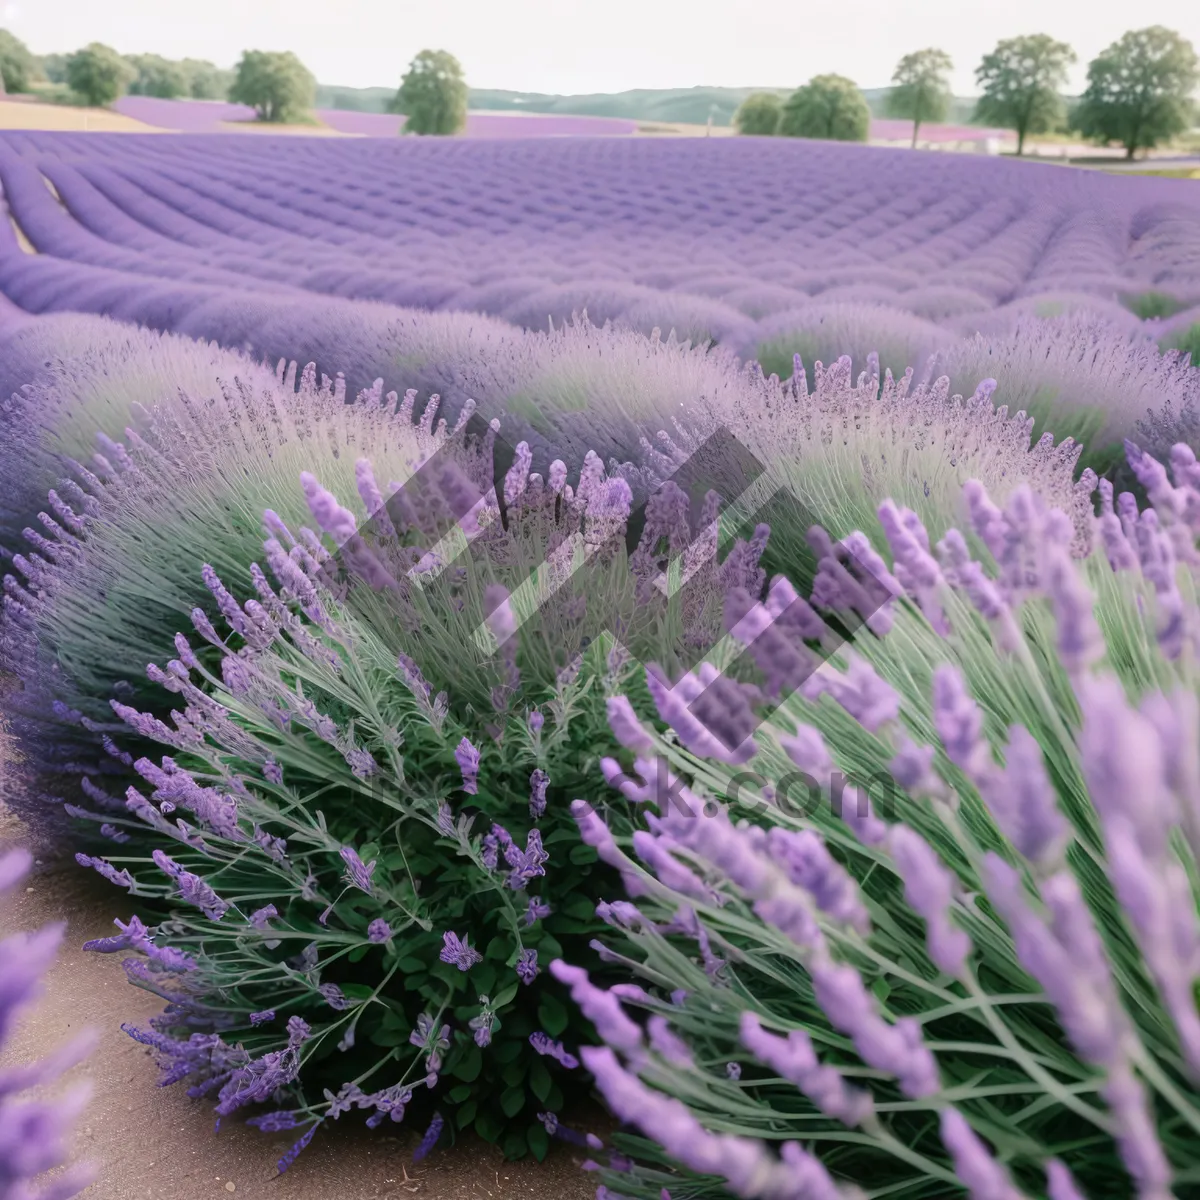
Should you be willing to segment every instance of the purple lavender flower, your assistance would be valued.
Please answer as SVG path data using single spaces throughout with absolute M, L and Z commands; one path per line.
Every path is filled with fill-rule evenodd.
M 375 860 L 365 864 L 355 850 L 349 846 L 343 846 L 339 852 L 341 857 L 347 868 L 346 877 L 351 885 L 370 895 L 373 889 L 372 877 L 376 864 Z
M 295 1111 L 281 1110 L 247 1118 L 245 1123 L 250 1126 L 258 1128 L 261 1132 L 281 1132 L 296 1128 L 299 1123 Z
M 269 928 L 269 921 L 280 916 L 274 904 L 269 904 L 256 910 L 251 914 L 250 922 L 256 929 L 265 930 Z
M 276 1012 L 272 1009 L 249 1013 L 249 1019 L 251 1026 L 257 1026 L 272 1022 L 276 1016 Z
M 418 1162 L 424 1159 L 436 1145 L 441 1135 L 445 1124 L 443 1116 L 439 1113 L 434 1116 L 413 1155 L 413 1161 Z
M 162 850 L 157 849 L 152 852 L 153 860 L 164 873 L 175 880 L 181 900 L 201 909 L 210 920 L 218 921 L 222 919 L 229 906 L 202 878 L 182 868 L 165 854 Z
M 390 940 L 392 936 L 392 930 L 387 921 L 381 918 L 376 918 L 369 923 L 368 930 L 368 940 L 373 943 L 384 943 Z
M 128 870 L 117 871 L 113 866 L 103 859 L 86 855 L 81 853 L 76 853 L 75 858 L 77 863 L 84 867 L 90 867 L 94 869 L 107 880 L 115 885 L 131 889 L 135 888 L 135 882 Z
M 467 794 L 472 795 L 477 794 L 478 790 L 477 782 L 480 763 L 480 753 L 464 735 L 453 753 L 462 775 L 462 790 Z
M 496 1021 L 494 1014 L 491 1009 L 487 997 L 481 995 L 480 1000 L 482 1007 L 480 1013 L 469 1020 L 468 1026 L 472 1033 L 475 1044 L 481 1048 L 485 1048 L 490 1044 Z
M 561 1042 L 556 1041 L 542 1031 L 538 1031 L 530 1035 L 529 1042 L 535 1051 L 540 1055 L 553 1058 L 567 1069 L 575 1069 L 579 1064 L 578 1059 L 565 1050 Z
M 954 977 L 961 977 L 971 945 L 969 937 L 952 923 L 950 913 L 954 898 L 954 875 L 944 865 L 925 840 L 907 825 L 897 824 L 890 830 L 889 847 L 904 885 L 906 901 L 927 923 L 927 948 L 931 959 L 939 969 Z
M 277 1162 L 277 1167 L 279 1174 L 285 1173 L 312 1141 L 319 1124 L 313 1124 L 303 1135 Z
M 528 833 L 525 851 L 520 850 L 511 840 L 504 846 L 505 860 L 511 869 L 505 885 L 512 890 L 523 890 L 534 878 L 545 875 L 545 864 L 550 856 L 543 849 L 540 830 L 534 829 Z
M 1023 1194 L 1012 1183 L 1006 1171 L 994 1158 L 957 1109 L 947 1107 L 941 1111 L 940 1126 L 942 1140 L 954 1161 L 956 1172 L 972 1197 L 987 1197 L 991 1200 L 1023 1200 Z
M 550 781 L 548 775 L 540 768 L 536 768 L 530 778 L 530 785 L 531 791 L 529 805 L 530 814 L 533 820 L 539 819 L 545 811 L 547 800 L 546 793 Z
M 520 953 L 516 967 L 516 972 L 521 981 L 526 985 L 531 984 L 539 973 L 538 958 L 538 950 L 531 948 L 525 948 Z
M 539 710 L 534 710 L 529 714 L 528 721 L 528 726 L 535 739 L 540 733 L 544 724 L 544 716 Z
M 524 918 L 525 926 L 531 926 L 539 920 L 549 916 L 552 910 L 550 906 L 537 897 L 530 897 Z
M 50 1083 L 85 1057 L 92 1041 L 86 1035 L 65 1046 L 45 1061 L 5 1071 L 0 1093 L 0 1191 L 15 1198 L 34 1195 L 30 1185 L 40 1173 L 59 1166 L 66 1159 L 69 1128 L 86 1103 L 87 1093 L 78 1089 L 61 1098 L 18 1101 L 17 1094 L 26 1088 Z M 43 975 L 53 965 L 64 928 L 53 924 L 31 933 L 19 933 L 0 941 L 0 1046 L 12 1029 L 17 1013 L 37 995 Z M 7 891 L 25 877 L 33 862 L 27 850 L 14 850 L 0 856 L 0 893 Z M 91 1181 L 90 1174 L 78 1169 L 61 1174 L 44 1194 L 62 1200 L 74 1195 Z
M 483 955 L 467 944 L 466 939 L 460 939 L 454 932 L 446 932 L 443 936 L 443 947 L 439 955 L 441 961 L 455 966 L 461 971 L 467 971 L 482 960 Z
M 437 829 L 446 836 L 451 837 L 455 835 L 455 828 L 453 812 L 448 802 L 444 801 L 439 802 L 437 817 Z
M 319 986 L 318 991 L 327 1004 L 336 1011 L 343 1011 L 347 1009 L 348 1003 L 342 991 L 336 984 L 326 983 Z

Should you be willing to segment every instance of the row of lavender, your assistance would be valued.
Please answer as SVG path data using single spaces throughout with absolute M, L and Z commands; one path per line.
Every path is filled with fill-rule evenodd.
M 593 319 L 714 339 L 749 357 L 777 351 L 830 305 L 849 302 L 896 310 L 901 339 L 914 358 L 946 333 L 1004 331 L 1022 314 L 1085 306 L 1128 329 L 1139 323 L 1129 310 L 1179 312 L 1152 332 L 1167 339 L 1194 325 L 1200 297 L 1200 223 L 1194 189 L 1188 181 L 1122 178 L 1045 166 L 843 146 L 745 139 L 708 141 L 531 140 L 499 147 L 482 142 L 440 143 L 191 137 L 154 138 L 8 133 L 0 144 L 0 177 L 12 216 L 39 255 L 122 273 L 130 285 L 142 281 L 379 301 L 398 306 L 479 312 L 535 329 L 585 308 Z M 48 306 L 18 282 L 3 282 L 6 293 L 27 308 Z
M 295 346 L 317 338 L 326 363 L 361 346 L 397 380 L 447 387 L 452 403 L 372 385 L 348 404 L 345 381 L 92 317 L 7 318 L 5 368 L 33 379 L 7 404 L 2 539 L 9 552 L 0 653 L 24 686 L 7 707 L 33 773 L 21 807 L 34 823 L 67 815 L 80 860 L 134 896 L 140 914 L 91 949 L 121 955 L 128 979 L 166 1002 L 149 1029 L 128 1029 L 192 1095 L 298 1139 L 280 1169 L 347 1113 L 424 1129 L 417 1154 L 469 1127 L 513 1153 L 544 1154 L 553 1135 L 589 1143 L 604 1197 L 851 1197 L 861 1192 L 1016 1197 L 1187 1194 L 1197 1163 L 1200 934 L 1195 917 L 1200 764 L 1194 670 L 1200 471 L 1188 446 L 1168 447 L 1170 471 L 1129 445 L 1130 468 L 1154 507 L 1100 485 L 1070 440 L 1034 439 L 1033 419 L 998 404 L 1020 386 L 1067 392 L 1098 438 L 1131 421 L 1128 392 L 1155 398 L 1154 434 L 1194 407 L 1196 369 L 1087 322 L 1053 321 L 972 346 L 998 369 L 960 362 L 968 386 L 839 361 L 779 380 L 724 354 L 583 323 L 541 335 L 478 319 L 266 295 L 233 298 L 212 283 L 204 301 Z M 594 1084 L 625 1125 L 612 1149 L 572 1131 L 560 1116 Z M 129 303 L 116 268 L 63 263 L 59 287 L 104 280 L 113 303 Z M 41 254 L 9 277 L 46 285 Z M 607 438 L 614 462 L 585 453 L 591 436 Z

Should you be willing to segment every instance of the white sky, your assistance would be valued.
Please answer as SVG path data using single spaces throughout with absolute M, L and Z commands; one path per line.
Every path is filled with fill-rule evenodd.
M 69 51 L 97 39 L 124 53 L 156 52 L 172 58 L 192 56 L 231 67 L 244 48 L 294 50 L 323 83 L 357 86 L 394 86 L 411 56 L 424 47 L 448 49 L 460 59 L 473 86 L 562 93 L 706 85 L 794 87 L 818 72 L 844 73 L 863 87 L 885 86 L 900 55 L 930 45 L 946 49 L 955 60 L 954 87 L 957 94 L 974 94 L 973 69 L 999 38 L 1043 31 L 1074 46 L 1081 60 L 1067 90 L 1080 91 L 1087 61 L 1129 28 L 1160 24 L 1179 31 L 1200 48 L 1200 2 L 1194 0 L 946 0 L 0 0 L 0 21 L 38 53 Z

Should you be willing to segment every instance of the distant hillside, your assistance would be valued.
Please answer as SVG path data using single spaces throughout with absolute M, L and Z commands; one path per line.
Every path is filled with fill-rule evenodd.
M 705 124 L 711 115 L 715 125 L 728 125 L 741 102 L 755 91 L 774 91 L 785 98 L 792 89 L 698 87 L 687 89 L 644 89 L 605 94 L 559 95 L 472 88 L 468 102 L 474 111 L 521 111 L 567 115 L 615 117 L 649 122 Z M 395 92 L 392 88 L 355 88 L 320 85 L 317 95 L 317 107 L 382 113 Z M 968 123 L 975 104 L 973 98 L 955 97 L 947 118 L 950 124 Z M 884 116 L 888 88 L 863 90 L 873 116 Z

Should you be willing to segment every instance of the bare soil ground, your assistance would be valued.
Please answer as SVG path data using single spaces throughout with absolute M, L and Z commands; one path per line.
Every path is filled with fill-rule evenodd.
M 164 131 L 105 109 L 40 103 L 26 100 L 0 99 L 0 129 L 21 130 L 160 133 Z
M 95 1163 L 96 1179 L 83 1195 L 88 1200 L 213 1200 L 233 1194 L 255 1200 L 362 1200 L 377 1197 L 426 1200 L 591 1200 L 596 1184 L 579 1168 L 585 1154 L 564 1143 L 556 1143 L 545 1162 L 506 1163 L 498 1150 L 473 1137 L 436 1150 L 416 1167 L 411 1156 L 421 1131 L 394 1125 L 373 1132 L 351 1125 L 320 1134 L 286 1174 L 278 1178 L 275 1164 L 295 1135 L 268 1135 L 231 1120 L 215 1133 L 210 1104 L 190 1100 L 178 1087 L 156 1088 L 158 1073 L 148 1051 L 120 1031 L 122 1021 L 142 1025 L 162 1006 L 156 997 L 128 985 L 116 957 L 82 952 L 83 941 L 113 933 L 112 917 L 127 918 L 131 909 L 118 890 L 72 863 L 45 855 L 22 887 L 0 905 L 0 934 L 65 920 L 67 925 L 58 962 L 46 978 L 44 993 L 0 1053 L 0 1063 L 31 1061 L 88 1027 L 98 1034 L 97 1049 L 60 1084 L 90 1080 L 93 1098 L 76 1128 L 74 1158 Z M 0 801 L 0 851 L 23 840 L 25 831 Z M 604 1135 L 611 1125 L 597 1112 L 573 1120 Z M 4 762 L 3 732 L 0 728 L 0 771 Z

